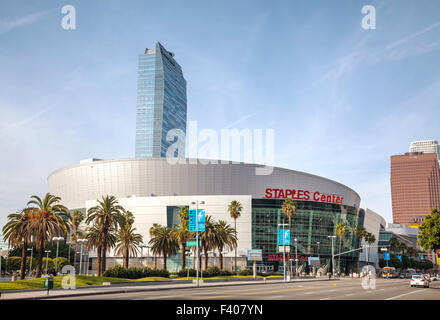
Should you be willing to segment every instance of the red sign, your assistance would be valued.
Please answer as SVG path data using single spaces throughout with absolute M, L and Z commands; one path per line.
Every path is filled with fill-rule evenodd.
M 268 254 L 268 261 L 283 261 L 283 254 Z M 308 262 L 308 258 L 307 257 L 298 255 L 298 261 L 303 262 Z M 295 254 L 286 254 L 285 256 L 286 260 L 293 259 L 291 260 L 295 260 Z
M 278 198 L 284 199 L 287 198 L 291 198 L 297 200 L 303 200 L 308 201 L 310 200 L 320 202 L 327 202 L 331 203 L 342 204 L 344 197 L 333 194 L 322 194 L 318 191 L 312 192 L 308 190 L 282 189 L 274 188 L 267 188 L 265 191 L 265 197 L 269 199 L 273 198 L 277 199 Z

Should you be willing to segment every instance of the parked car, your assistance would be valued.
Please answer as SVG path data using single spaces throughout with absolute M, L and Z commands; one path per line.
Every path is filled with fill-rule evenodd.
M 410 281 L 410 286 L 413 287 L 418 286 L 422 286 L 426 288 L 429 288 L 429 284 L 430 284 L 429 280 L 426 279 L 424 275 L 420 274 L 413 274 Z

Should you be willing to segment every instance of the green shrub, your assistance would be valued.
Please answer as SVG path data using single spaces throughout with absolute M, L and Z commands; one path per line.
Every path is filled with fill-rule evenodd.
M 249 269 L 244 269 L 240 271 L 239 270 L 239 275 L 242 276 L 248 276 L 253 274 L 253 271 Z
M 227 270 L 220 270 L 220 271 L 219 275 L 222 276 L 232 276 L 233 274 L 233 273 Z
M 179 271 L 178 273 L 178 277 L 187 277 L 188 273 L 189 270 L 189 276 L 192 277 L 196 277 L 196 270 L 194 269 L 190 269 L 186 268 L 184 269 Z
M 211 277 L 219 276 L 220 274 L 220 269 L 216 266 L 210 266 L 212 267 L 208 267 L 206 271 L 204 273 L 206 272 Z
M 164 277 L 169 278 L 170 274 L 167 270 L 156 270 L 148 268 L 141 268 L 131 267 L 127 269 L 119 265 L 117 265 L 112 268 L 106 270 L 103 275 L 105 277 L 121 278 L 130 279 L 138 279 L 148 277 Z

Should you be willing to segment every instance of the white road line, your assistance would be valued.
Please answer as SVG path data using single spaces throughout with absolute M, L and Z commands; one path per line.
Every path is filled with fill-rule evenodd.
M 332 298 L 322 298 L 324 299 L 319 299 L 322 300 L 330 300 Z
M 345 295 L 346 296 L 351 296 L 355 294 L 356 293 L 353 293 Z
M 279 296 L 274 296 L 267 298 L 270 299 L 277 299 L 285 296 L 281 295 L 277 295 Z
M 424 292 L 421 290 L 417 290 L 419 291 L 414 291 L 407 293 L 396 296 L 390 298 L 384 299 L 386 300 L 390 300 L 394 299 L 407 295 L 420 292 Z

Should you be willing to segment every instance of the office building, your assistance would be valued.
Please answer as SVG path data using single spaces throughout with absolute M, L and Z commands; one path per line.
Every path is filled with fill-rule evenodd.
M 391 157 L 391 188 L 393 219 L 394 223 L 404 224 L 408 226 L 417 227 L 422 223 L 425 216 L 430 214 L 432 208 L 436 207 L 440 208 L 440 178 L 438 158 L 436 153 L 422 153 L 407 153 L 404 155 L 396 155 Z
M 183 158 L 185 155 L 185 139 L 187 115 L 186 81 L 183 75 L 181 67 L 174 58 L 174 53 L 166 50 L 158 41 L 154 49 L 146 49 L 144 54 L 139 55 L 137 99 L 136 122 L 136 134 L 135 157 L 166 157 L 168 148 L 172 144 L 177 142 L 178 148 L 171 153 L 171 157 L 178 156 Z M 167 139 L 168 133 L 172 135 Z

